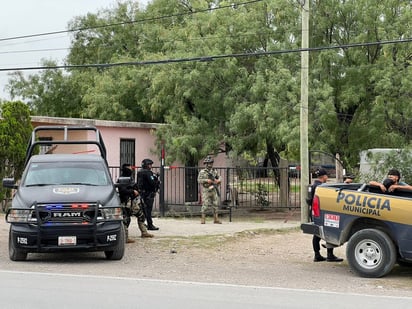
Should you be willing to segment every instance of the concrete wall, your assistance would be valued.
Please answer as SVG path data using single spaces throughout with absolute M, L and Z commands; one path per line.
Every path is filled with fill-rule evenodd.
M 107 159 L 109 166 L 120 166 L 120 139 L 135 139 L 135 152 L 136 156 L 135 161 L 138 166 L 144 158 L 151 158 L 154 162 L 154 166 L 160 166 L 160 154 L 153 154 L 155 147 L 155 137 L 153 133 L 160 124 L 149 123 L 129 122 L 108 121 L 88 119 L 50 117 L 32 116 L 32 123 L 33 127 L 49 125 L 75 125 L 79 126 L 86 125 L 93 126 L 99 129 L 105 144 L 107 151 Z M 72 151 L 86 151 L 91 149 L 85 147 L 81 148 L 77 147 Z M 95 137 L 90 136 L 93 140 Z

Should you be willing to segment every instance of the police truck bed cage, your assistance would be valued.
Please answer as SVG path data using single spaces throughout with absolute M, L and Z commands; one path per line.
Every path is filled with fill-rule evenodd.
M 59 145 L 63 144 L 72 145 L 96 145 L 100 152 L 100 155 L 106 160 L 107 153 L 106 148 L 104 143 L 100 131 L 96 127 L 90 126 L 37 126 L 33 131 L 30 139 L 28 145 L 26 152 L 26 157 L 24 166 L 26 166 L 30 158 L 33 154 L 34 149 L 38 145 Z M 42 140 L 38 139 L 40 132 L 44 132 L 46 131 L 63 132 L 63 139 L 55 140 Z M 74 139 L 70 140 L 70 133 L 75 131 L 82 131 L 86 132 L 90 131 L 95 134 L 92 140 L 88 133 L 85 140 L 79 140 L 78 136 Z

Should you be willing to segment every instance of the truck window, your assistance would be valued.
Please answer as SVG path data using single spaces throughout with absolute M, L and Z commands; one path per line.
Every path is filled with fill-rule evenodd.
M 32 164 L 29 168 L 26 176 L 22 184 L 24 186 L 49 185 L 81 184 L 88 185 L 103 186 L 109 184 L 109 179 L 102 164 L 84 162 L 86 163 L 78 163 L 74 166 L 67 162 L 63 164 L 64 163 L 38 163 Z

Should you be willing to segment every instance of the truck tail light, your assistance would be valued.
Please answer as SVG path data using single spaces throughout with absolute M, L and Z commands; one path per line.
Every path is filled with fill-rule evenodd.
M 320 217 L 320 205 L 319 198 L 316 194 L 313 199 L 312 206 L 312 216 L 315 217 Z

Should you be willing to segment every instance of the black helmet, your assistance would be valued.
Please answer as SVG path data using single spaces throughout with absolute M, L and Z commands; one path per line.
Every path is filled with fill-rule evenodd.
M 395 183 L 392 179 L 388 178 L 387 178 L 383 181 L 383 185 L 384 185 L 386 189 L 390 189 L 388 188 L 393 185 Z
M 122 165 L 121 173 L 121 177 L 131 177 L 133 173 L 131 168 L 131 164 L 126 163 Z
M 147 158 L 143 160 L 141 165 L 142 165 L 143 168 L 147 167 L 148 165 L 153 164 L 153 161 L 150 159 Z
M 205 164 L 212 163 L 215 161 L 213 159 L 210 155 L 206 157 L 203 162 Z

